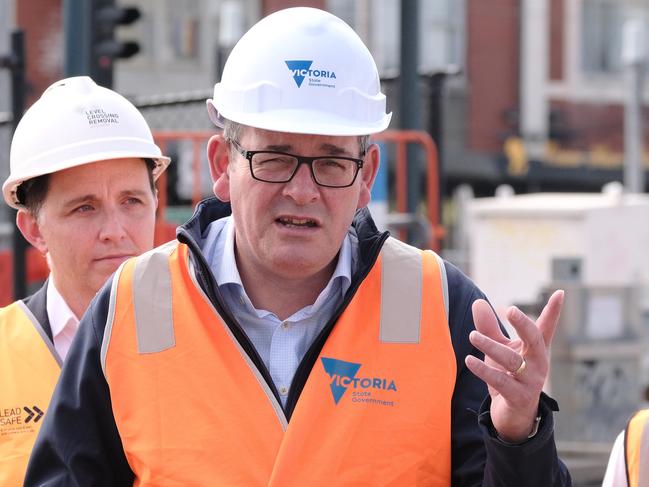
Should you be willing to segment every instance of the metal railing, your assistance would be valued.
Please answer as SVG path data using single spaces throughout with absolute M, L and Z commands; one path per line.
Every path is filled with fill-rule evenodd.
M 426 179 L 427 217 L 429 228 L 429 248 L 439 253 L 441 241 L 445 233 L 443 228 L 440 224 L 439 193 L 438 156 L 434 141 L 427 132 L 415 130 L 388 130 L 373 136 L 373 141 L 392 143 L 396 145 L 396 172 L 395 177 L 396 209 L 405 223 L 418 224 L 417 214 L 409 214 L 407 208 L 408 182 L 408 175 L 407 166 L 409 162 L 407 156 L 407 150 L 408 144 L 416 144 L 421 146 L 424 152 L 427 175 Z M 399 235 L 402 240 L 406 239 L 405 230 L 400 230 Z

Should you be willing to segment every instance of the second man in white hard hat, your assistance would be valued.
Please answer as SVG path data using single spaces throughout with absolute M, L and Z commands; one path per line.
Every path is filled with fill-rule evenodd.
M 45 256 L 50 270 L 50 276 L 43 286 L 32 295 L 0 309 L 0 486 L 21 485 L 31 449 L 48 408 L 50 398 L 81 317 L 98 290 L 123 261 L 152 248 L 157 200 L 154 182 L 167 167 L 170 158 L 162 156 L 143 117 L 133 105 L 119 94 L 98 86 L 89 77 L 75 77 L 59 81 L 50 86 L 22 118 L 12 139 L 10 158 L 10 174 L 2 188 L 5 202 L 17 210 L 16 223 L 26 240 Z
M 556 403 L 540 393 L 548 368 L 548 349 L 561 307 L 562 293 L 555 293 L 536 324 L 519 312 L 509 314 L 522 339 L 513 341 L 502 335 L 490 307 L 472 281 L 432 252 L 415 249 L 377 230 L 366 207 L 379 164 L 379 150 L 368 137 L 387 128 L 390 119 L 373 57 L 353 30 L 339 18 L 318 9 L 298 8 L 275 12 L 254 25 L 233 48 L 207 110 L 223 132 L 209 139 L 208 156 L 216 198 L 201 203 L 192 219 L 178 230 L 178 240 L 126 263 L 95 301 L 74 346 L 30 462 L 26 485 L 313 486 L 397 486 L 474 487 L 481 486 L 554 487 L 571 485 L 569 475 L 556 456 L 551 415 Z M 73 364 L 86 364 L 81 374 Z

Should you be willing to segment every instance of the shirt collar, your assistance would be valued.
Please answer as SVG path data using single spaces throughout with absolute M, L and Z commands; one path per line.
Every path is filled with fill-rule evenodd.
M 234 250 L 234 241 L 235 227 L 233 217 L 228 217 L 223 230 L 225 233 L 225 238 L 223 251 L 220 266 L 218 266 L 218 275 L 215 276 L 219 286 L 225 284 L 235 284 L 241 286 L 243 286 L 236 264 L 236 260 Z
M 217 271 L 215 277 L 219 287 L 228 284 L 232 284 L 236 286 L 240 286 L 243 292 L 241 293 L 242 303 L 244 303 L 252 309 L 254 309 L 243 287 L 240 275 L 237 268 L 234 249 L 235 229 L 234 218 L 228 217 L 221 231 L 226 233 L 220 266 L 215 266 Z M 343 240 L 338 256 L 337 263 L 333 273 L 329 281 L 312 306 L 313 310 L 318 309 L 332 289 L 334 281 L 339 277 L 341 284 L 340 289 L 343 297 L 351 283 L 352 263 L 352 246 L 350 234 L 348 233 Z
M 53 337 L 56 337 L 70 324 L 76 327 L 79 323 L 78 319 L 71 310 L 58 290 L 51 275 L 47 286 L 46 307 L 48 317 Z

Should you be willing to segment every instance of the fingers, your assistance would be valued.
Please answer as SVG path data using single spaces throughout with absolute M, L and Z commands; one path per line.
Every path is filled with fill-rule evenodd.
M 535 322 L 515 307 L 508 308 L 507 317 L 518 334 L 519 340 L 510 340 L 502 333 L 495 315 L 489 304 L 483 300 L 475 300 L 472 309 L 476 328 L 469 336 L 470 343 L 485 354 L 484 362 L 474 357 L 467 357 L 465 362 L 470 370 L 490 387 L 510 400 L 528 395 L 526 392 L 540 392 L 547 375 L 548 363 L 548 351 L 558 320 L 564 297 L 564 293 L 560 290 L 552 294 L 537 321 Z M 530 391 L 522 390 L 521 388 L 529 387 Z
M 469 336 L 469 342 L 485 354 L 485 357 L 488 357 L 502 367 L 506 371 L 513 373 L 519 370 L 523 362 L 521 355 L 511 348 L 492 339 L 476 331 L 472 331 Z
M 537 351 L 540 345 L 545 349 L 549 348 L 555 331 L 557 326 L 564 297 L 564 290 L 558 290 L 553 293 L 535 324 L 535 322 L 515 307 L 510 307 L 507 311 L 507 318 L 511 324 L 516 330 L 520 338 L 527 346 L 527 348 Z
M 516 307 L 509 307 L 506 313 L 506 316 L 509 322 L 514 328 L 523 345 L 522 353 L 526 354 L 530 351 L 536 351 L 540 349 L 545 353 L 545 345 L 543 341 L 542 335 L 538 329 L 535 322 Z
M 477 299 L 472 306 L 472 310 L 475 327 L 481 333 L 500 343 L 506 343 L 509 341 L 500 328 L 499 324 L 494 312 L 489 304 L 484 299 Z
M 503 371 L 489 365 L 472 355 L 465 356 L 465 363 L 469 370 L 487 384 L 491 388 L 495 389 L 500 395 L 506 398 L 516 398 L 527 397 L 525 390 L 526 386 L 514 377 Z
M 552 341 L 559 319 L 564 299 L 564 290 L 557 290 L 552 294 L 537 321 L 537 324 L 542 333 L 546 347 L 549 347 Z

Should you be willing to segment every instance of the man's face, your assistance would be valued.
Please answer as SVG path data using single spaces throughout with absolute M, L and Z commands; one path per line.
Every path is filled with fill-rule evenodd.
M 344 188 L 326 188 L 316 184 L 307 165 L 301 164 L 293 179 L 286 183 L 267 183 L 252 178 L 247 160 L 241 154 L 229 152 L 229 163 L 221 177 L 216 179 L 214 187 L 215 193 L 222 201 L 230 201 L 236 226 L 235 247 L 239 268 L 253 269 L 253 275 L 277 279 L 302 279 L 331 271 L 337 254 L 357 208 L 366 206 L 370 199 L 370 190 L 378 164 L 378 151 L 373 145 L 365 157 L 365 163 L 352 186 Z M 358 137 L 304 135 L 274 132 L 246 127 L 237 143 L 245 150 L 276 150 L 303 156 L 335 155 L 360 158 Z
M 50 176 L 48 191 L 37 217 L 33 218 L 23 210 L 23 219 L 28 218 L 32 225 L 30 242 L 47 255 L 53 278 L 57 287 L 67 301 L 81 299 L 88 302 L 123 261 L 152 248 L 157 200 L 151 189 L 146 164 L 142 159 L 130 158 L 96 162 L 60 171 Z M 74 309 L 73 303 L 67 302 Z

